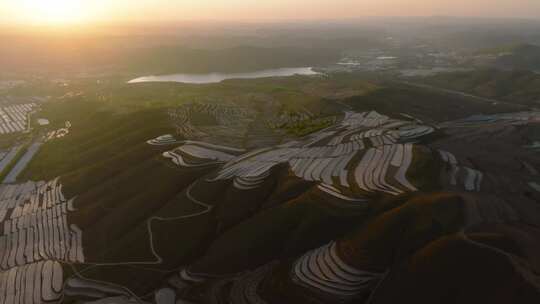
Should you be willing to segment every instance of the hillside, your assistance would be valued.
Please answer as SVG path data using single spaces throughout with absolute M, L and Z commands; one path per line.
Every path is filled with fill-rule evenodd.
M 540 70 L 540 46 L 531 44 L 521 44 L 507 49 L 502 56 L 498 57 L 493 66 L 504 69 L 525 70 L 531 70 L 536 71 Z
M 35 303 L 60 301 L 66 303 L 98 301 L 117 303 L 262 303 L 360 303 L 369 298 L 372 303 L 395 303 L 397 296 L 437 304 L 442 296 L 464 300 L 463 295 L 505 304 L 505 295 L 526 304 L 540 300 L 540 287 L 537 283 L 540 210 L 539 175 L 534 169 L 540 162 L 538 154 L 533 148 L 540 137 L 538 130 L 539 113 L 506 104 L 497 105 L 393 83 L 372 83 L 341 75 L 325 78 L 295 77 L 194 86 L 179 84 L 74 83 L 68 89 L 84 92 L 74 97 L 57 96 L 41 110 L 55 128 L 66 120 L 72 121 L 68 135 L 47 141 L 20 178 L 40 181 L 0 186 L 2 224 L 0 276 L 14 280 L 1 280 L 11 303 L 22 303 L 22 291 L 38 284 L 43 289 L 34 295 Z M 314 128 L 303 134 L 291 133 L 291 128 L 304 125 Z M 319 126 L 316 119 L 334 117 Z M 413 296 L 427 286 L 421 297 Z M 463 280 L 464 271 L 471 275 Z
M 524 107 L 516 105 L 499 103 L 495 105 L 490 102 L 475 99 L 465 96 L 458 96 L 444 92 L 409 85 L 405 83 L 386 82 L 379 85 L 377 89 L 372 90 L 368 93 L 349 97 L 344 99 L 343 102 L 349 105 L 356 111 L 365 111 L 374 109 L 388 115 L 397 116 L 404 114 L 412 116 L 426 122 L 432 123 L 456 119 L 479 113 L 491 114 L 509 112 L 523 110 Z M 441 85 L 448 85 L 446 81 L 441 81 Z M 464 77 L 455 76 L 460 80 Z M 424 81 L 431 81 L 431 77 Z M 433 111 L 434 107 L 439 110 Z
M 419 79 L 421 82 L 438 87 L 468 93 L 482 97 L 514 103 L 524 104 L 534 106 L 540 101 L 540 74 L 529 71 L 522 70 L 518 71 L 509 71 L 489 69 L 469 72 L 446 73 L 431 77 Z
M 172 297 L 203 303 L 225 302 L 254 303 L 263 299 L 269 303 L 352 302 L 369 297 L 380 303 L 391 303 L 396 295 L 412 297 L 410 290 L 420 289 L 431 280 L 444 280 L 444 286 L 422 296 L 423 303 L 437 301 L 437 297 L 448 292 L 457 297 L 463 292 L 478 298 L 490 298 L 497 304 L 505 301 L 489 291 L 502 277 L 522 288 L 523 293 L 506 295 L 513 298 L 519 296 L 523 303 L 534 303 L 539 296 L 536 284 L 521 276 L 522 271 L 499 255 L 500 250 L 525 263 L 525 271 L 534 271 L 534 256 L 538 249 L 533 243 L 539 232 L 534 226 L 540 215 L 536 198 L 519 181 L 537 178 L 525 168 L 494 166 L 490 159 L 499 157 L 537 163 L 535 154 L 522 149 L 501 149 L 506 137 L 522 140 L 513 126 L 524 121 L 517 115 L 490 115 L 496 126 L 482 118 L 451 121 L 438 125 L 448 137 L 430 138 L 435 129 L 417 122 L 390 118 L 375 112 L 349 113 L 334 127 L 317 132 L 298 141 L 245 153 L 229 151 L 226 147 L 192 141 L 171 147 L 177 161 L 156 156 L 147 161 L 142 161 L 119 173 L 103 175 L 100 182 L 78 196 L 69 219 L 84 231 L 85 264 L 77 266 L 84 274 L 83 279 L 69 278 L 66 289 L 70 299 L 95 298 L 90 291 L 123 297 L 123 292 L 111 290 L 107 285 L 90 285 L 84 278 L 104 280 L 139 291 L 142 299 L 153 300 L 143 296 L 156 287 L 159 294 L 173 292 Z M 448 266 L 449 255 L 461 255 L 460 266 L 471 270 L 472 280 L 485 282 L 474 289 L 461 281 L 458 268 Z M 142 190 L 132 186 L 136 175 L 143 184 L 159 178 L 160 186 Z M 509 179 L 518 196 L 510 197 L 498 193 Z M 67 193 L 79 176 L 62 177 Z M 530 242 L 517 238 L 510 230 L 528 236 Z M 524 114 L 534 126 L 537 113 Z M 497 265 L 495 275 L 486 273 L 483 269 Z M 408 277 L 407 289 L 395 282 Z M 500 285 L 500 293 L 510 292 L 508 285 Z M 533 226 L 512 226 L 516 220 Z M 144 269 L 131 269 L 130 264 L 145 265 Z M 475 144 L 461 136 L 469 133 Z M 505 169 L 508 180 L 499 174 Z M 500 151 L 496 157 L 488 151 Z M 164 238 L 166 231 L 176 232 Z M 148 145 L 145 151 L 157 148 Z M 181 271 L 167 271 L 179 267 Z

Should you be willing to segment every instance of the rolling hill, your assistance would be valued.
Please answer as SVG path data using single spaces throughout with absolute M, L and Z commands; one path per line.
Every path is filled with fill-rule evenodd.
M 44 291 L 32 295 L 35 303 L 58 301 L 69 303 L 99 301 L 109 303 L 286 303 L 395 303 L 396 297 L 428 303 L 458 300 L 503 303 L 509 298 L 536 304 L 540 298 L 538 248 L 540 213 L 540 193 L 530 184 L 540 182 L 536 167 L 540 162 L 537 152 L 529 147 L 536 141 L 540 113 L 505 104 L 497 105 L 399 85 L 361 83 L 339 78 L 331 79 L 291 78 L 249 82 L 242 81 L 198 87 L 171 84 L 141 85 L 126 93 L 124 86 L 91 90 L 82 98 L 57 100 L 43 111 L 56 114 L 51 121 L 73 120 L 69 135 L 47 142 L 24 173 L 24 178 L 43 181 L 0 186 L 0 198 L 3 202 L 0 244 L 8 253 L 0 256 L 1 295 L 16 303 L 24 303 L 24 291 L 39 283 Z M 288 111 L 299 111 L 292 117 L 335 115 L 335 122 L 300 135 L 289 134 L 286 129 L 268 128 L 263 130 L 276 136 L 276 142 L 257 142 L 249 131 L 260 130 Z M 118 103 L 90 99 L 94 96 L 123 96 Z M 222 92 L 230 93 L 222 101 L 208 98 Z M 218 138 L 206 135 L 208 128 L 222 135 Z M 182 92 L 191 97 L 191 103 L 177 96 Z M 297 103 L 278 102 L 284 95 Z
M 491 69 L 466 72 L 447 73 L 427 78 L 420 79 L 420 81 L 434 86 L 468 93 L 487 98 L 504 101 L 510 103 L 515 103 L 536 106 L 540 98 L 540 75 L 531 71 L 522 70 L 510 71 Z

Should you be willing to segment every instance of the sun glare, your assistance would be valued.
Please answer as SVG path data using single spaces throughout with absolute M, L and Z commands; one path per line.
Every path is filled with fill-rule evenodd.
M 20 4 L 22 7 L 21 17 L 25 19 L 26 22 L 33 23 L 56 24 L 56 25 L 78 23 L 84 22 L 88 16 L 83 4 L 83 0 L 21 0 Z

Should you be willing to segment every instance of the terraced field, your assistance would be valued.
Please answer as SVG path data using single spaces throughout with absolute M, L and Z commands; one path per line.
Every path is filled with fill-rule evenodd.
M 30 182 L 23 184 L 1 186 L 0 191 L 1 200 L 0 207 L 0 222 L 2 222 L 2 234 L 0 238 L 0 284 L 1 288 L 0 303 L 49 303 L 60 300 L 63 289 L 64 275 L 63 264 L 84 263 L 84 255 L 82 239 L 82 231 L 75 225 L 69 223 L 68 213 L 73 211 L 73 200 L 66 200 L 62 191 L 62 186 L 57 179 L 49 182 Z
M 332 108 L 313 117 L 334 117 L 330 124 L 298 136 L 268 122 L 278 117 L 275 104 L 247 107 L 245 100 L 237 103 L 192 103 L 162 107 L 135 107 L 116 112 L 101 109 L 91 113 L 86 106 L 66 103 L 64 107 L 80 107 L 90 113 L 81 116 L 80 110 L 57 114 L 55 127 L 62 129 L 70 119 L 69 135 L 47 141 L 20 178 L 51 181 L 0 186 L 0 266 L 0 303 L 159 303 L 395 303 L 400 302 L 439 303 L 441 294 L 461 300 L 478 299 L 499 304 L 510 298 L 522 303 L 537 303 L 540 297 L 537 281 L 540 231 L 540 172 L 536 168 L 540 163 L 534 143 L 540 141 L 538 112 L 529 111 L 500 114 L 499 108 L 485 110 L 498 113 L 459 118 L 457 109 L 448 118 L 425 114 L 421 107 L 401 105 L 391 112 L 385 104 L 360 111 L 372 104 L 354 104 L 355 100 L 365 101 L 374 96 L 360 96 L 345 101 L 357 112 L 331 100 L 315 102 Z M 484 107 L 476 103 L 469 111 Z
M 413 185 L 408 178 L 416 179 L 409 171 L 410 167 L 415 165 L 414 159 L 429 157 L 434 163 L 431 167 L 441 166 L 439 159 L 433 152 L 412 144 L 435 132 L 435 128 L 414 122 L 395 120 L 375 112 L 357 113 L 347 112 L 342 122 L 332 127 L 312 134 L 300 141 L 292 142 L 273 148 L 265 148 L 253 151 L 236 159 L 215 149 L 213 156 L 207 149 L 194 149 L 193 145 L 186 145 L 166 153 L 167 157 L 180 154 L 195 160 L 191 163 L 215 163 L 215 161 L 228 162 L 209 180 L 216 181 L 234 179 L 234 184 L 238 189 L 249 190 L 263 184 L 271 169 L 281 164 L 287 164 L 293 176 L 308 181 L 321 183 L 321 190 L 338 198 L 352 200 L 367 200 L 372 193 L 383 193 L 396 195 L 424 188 L 428 189 L 435 185 L 421 184 Z M 441 158 L 448 163 L 448 154 L 452 159 L 450 184 L 457 186 L 457 174 L 463 172 L 464 178 L 459 180 L 467 190 L 474 190 L 480 187 L 482 174 L 466 167 L 458 167 L 457 160 L 449 153 L 440 151 Z M 178 166 L 190 167 L 185 161 L 178 161 L 181 156 L 172 159 Z M 426 175 L 430 170 L 416 169 Z M 346 196 L 354 193 L 355 197 Z M 430 172 L 434 176 L 439 174 Z
M 231 106 L 220 104 L 199 104 L 195 103 L 186 105 L 170 111 L 169 114 L 176 128 L 176 133 L 180 138 L 189 139 L 205 139 L 211 141 L 216 141 L 220 137 L 237 137 L 242 138 L 248 128 L 247 126 L 252 122 L 255 116 L 254 112 L 248 109 L 237 106 Z
M 458 227 L 472 227 L 481 223 L 522 221 L 522 215 L 506 202 L 485 200 L 472 194 L 482 192 L 485 172 L 463 165 L 452 152 L 431 148 L 418 144 L 446 128 L 459 126 L 459 122 L 446 123 L 439 126 L 422 125 L 415 121 L 396 120 L 374 112 L 347 113 L 342 121 L 335 126 L 310 135 L 301 140 L 270 148 L 259 149 L 226 161 L 219 170 L 208 176 L 206 182 L 219 183 L 230 181 L 237 192 L 257 193 L 268 186 L 283 163 L 288 169 L 287 178 L 294 178 L 318 185 L 305 199 L 302 195 L 290 201 L 297 205 L 312 205 L 311 200 L 329 200 L 341 207 L 333 211 L 354 206 L 359 214 L 380 195 L 387 195 L 399 201 L 421 191 L 446 190 L 470 192 L 472 196 L 446 196 L 442 194 L 428 195 L 411 201 L 411 211 L 418 200 L 428 200 L 422 208 L 433 208 L 433 214 L 450 231 L 457 232 Z M 369 238 L 360 243 L 354 238 L 346 237 L 305 253 L 292 262 L 282 259 L 283 266 L 277 266 L 267 258 L 253 258 L 250 251 L 243 253 L 241 248 L 226 249 L 227 244 L 251 244 L 264 256 L 264 249 L 283 246 L 289 242 L 275 240 L 282 237 L 286 240 L 290 238 L 275 229 L 263 226 L 271 218 L 274 226 L 288 226 L 293 220 L 278 216 L 280 212 L 273 208 L 227 231 L 215 241 L 206 254 L 189 267 L 183 269 L 178 276 L 182 281 L 198 284 L 217 281 L 208 296 L 213 299 L 227 293 L 227 279 L 235 273 L 240 274 L 249 269 L 253 270 L 235 280 L 230 290 L 230 300 L 236 303 L 266 303 L 274 301 L 285 303 L 301 302 L 314 297 L 325 301 L 340 303 L 368 297 L 388 274 L 388 260 L 377 256 L 391 241 L 381 234 L 393 239 L 396 232 L 395 228 L 370 230 L 361 226 L 357 232 Z M 388 218 L 405 216 L 408 206 L 388 212 Z M 190 154 L 201 162 L 215 160 L 206 153 Z M 505 124 L 508 117 L 520 121 L 523 114 L 503 114 L 500 123 Z M 402 222 L 388 222 L 381 214 L 380 225 L 407 225 Z M 368 240 L 375 236 L 383 238 L 379 247 Z M 443 218 L 464 212 L 465 217 Z M 412 225 L 422 225 L 422 220 L 410 220 Z M 352 250 L 351 246 L 370 246 L 360 250 Z M 359 260 L 357 255 L 364 252 L 370 255 Z M 253 266 L 264 261 L 268 264 L 259 268 Z M 313 210 L 300 213 L 304 219 Z M 240 232 L 251 229 L 256 230 L 250 234 Z M 499 249 L 487 245 L 495 254 Z M 290 269 L 287 273 L 280 270 L 269 271 L 276 269 Z M 527 119 L 527 123 L 535 123 L 534 119 Z M 225 265 L 219 263 L 224 260 L 230 261 Z M 271 230 L 272 236 L 263 236 Z M 256 237 L 263 237 L 262 241 L 256 241 Z M 527 117 L 535 116 L 530 112 Z M 419 218 L 426 216 L 418 213 Z M 285 206 L 277 208 L 291 209 Z M 364 260 L 369 263 L 357 263 Z
M 0 124 L 0 135 L 21 132 L 28 129 L 29 125 L 29 115 L 37 105 L 36 103 L 30 103 L 28 104 L 19 104 L 0 108 L 0 115 L 1 119 Z
M 332 243 L 307 253 L 295 262 L 292 274 L 292 280 L 298 284 L 314 290 L 332 294 L 339 298 L 345 298 L 353 297 L 370 287 L 383 276 L 383 273 L 375 273 L 356 269 L 343 261 L 340 257 L 335 243 Z

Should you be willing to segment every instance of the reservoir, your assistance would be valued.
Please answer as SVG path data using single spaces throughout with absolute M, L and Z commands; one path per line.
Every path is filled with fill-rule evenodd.
M 273 77 L 285 77 L 297 75 L 318 75 L 319 73 L 314 71 L 311 67 L 301 67 L 299 68 L 285 68 L 262 70 L 253 72 L 235 73 L 218 73 L 196 74 L 176 74 L 156 76 L 146 76 L 134 79 L 127 83 L 161 82 L 174 82 L 196 84 L 201 84 L 218 83 L 230 79 L 251 79 Z

